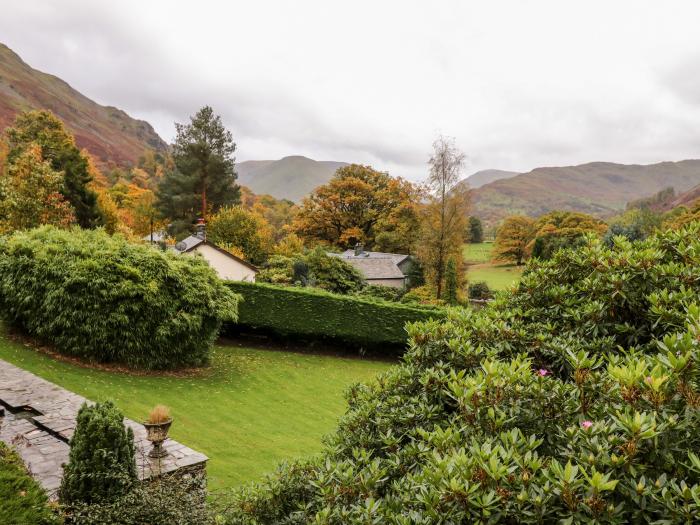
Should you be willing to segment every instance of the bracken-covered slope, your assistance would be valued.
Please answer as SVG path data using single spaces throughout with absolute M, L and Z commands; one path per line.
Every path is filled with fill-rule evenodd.
M 60 78 L 33 69 L 8 47 L 0 43 L 0 132 L 11 123 L 18 112 L 30 109 L 48 109 L 58 116 L 75 136 L 79 147 L 86 148 L 101 165 L 133 166 L 146 149 L 164 150 L 168 147 L 148 122 L 134 119 L 118 108 L 100 105 L 78 92 Z
M 328 182 L 338 168 L 347 165 L 347 163 L 331 161 L 318 161 L 301 156 L 289 156 L 278 160 L 269 160 L 245 161 L 237 164 L 236 169 L 239 183 L 250 188 L 255 194 L 268 194 L 279 199 L 287 199 L 297 202 L 310 193 L 317 187 Z
M 543 167 L 506 179 L 499 180 L 472 191 L 473 213 L 490 225 L 494 225 L 508 215 L 521 214 L 535 217 L 553 210 L 566 210 L 584 212 L 600 217 L 605 217 L 623 210 L 628 202 L 651 195 L 667 187 L 673 187 L 678 195 L 700 183 L 700 160 L 686 160 L 678 162 L 665 162 L 649 165 L 629 165 L 601 162 L 596 162 L 570 167 Z

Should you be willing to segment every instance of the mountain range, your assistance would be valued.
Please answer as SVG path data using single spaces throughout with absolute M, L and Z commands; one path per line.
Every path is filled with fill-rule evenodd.
M 236 165 L 239 183 L 250 188 L 255 194 L 268 194 L 279 199 L 287 199 L 297 202 L 310 193 L 317 187 L 328 182 L 337 169 L 348 164 L 343 162 L 327 161 L 318 161 L 302 156 L 288 156 L 278 160 L 254 160 L 241 162 Z
M 493 226 L 509 214 L 537 216 L 555 209 L 579 211 L 603 217 L 622 211 L 629 202 L 649 197 L 668 187 L 675 189 L 673 203 L 688 203 L 700 195 L 700 160 L 685 160 L 678 162 L 664 162 L 648 165 L 630 165 L 600 162 L 564 167 L 542 167 L 523 173 L 493 169 L 476 172 L 465 180 L 472 190 L 473 214 L 481 217 L 487 225 Z M 168 146 L 147 122 L 133 118 L 118 108 L 100 105 L 83 95 L 59 78 L 32 68 L 7 46 L 0 44 L 0 131 L 10 124 L 18 112 L 28 109 L 49 109 L 62 119 L 74 135 L 79 146 L 85 148 L 103 166 L 133 166 L 146 149 L 166 151 Z M 327 182 L 344 162 L 314 160 L 301 156 L 290 156 L 277 160 L 253 160 L 237 163 L 239 182 L 259 194 L 266 194 L 298 202 L 315 188 Z
M 678 195 L 700 183 L 700 160 L 685 160 L 677 162 L 664 162 L 647 165 L 631 165 L 601 162 L 594 162 L 575 166 L 538 168 L 526 173 L 488 183 L 472 191 L 473 213 L 478 216 L 488 225 L 494 225 L 508 215 L 521 214 L 535 217 L 553 210 L 579 211 L 603 218 L 624 210 L 627 202 L 650 196 L 668 187 L 673 187 Z
M 146 149 L 166 151 L 167 145 L 147 122 L 133 118 L 118 108 L 100 105 L 80 93 L 58 77 L 33 69 L 8 47 L 0 43 L 0 132 L 10 125 L 18 112 L 30 109 L 48 109 L 58 116 L 75 136 L 78 146 L 87 149 L 101 166 L 133 166 Z

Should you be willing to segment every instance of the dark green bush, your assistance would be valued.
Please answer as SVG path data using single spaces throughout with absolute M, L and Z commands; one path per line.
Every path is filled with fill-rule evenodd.
M 493 293 L 485 281 L 476 281 L 478 282 L 469 283 L 468 288 L 468 293 L 469 299 L 485 300 L 493 298 Z
M 207 361 L 208 353 L 223 320 L 235 319 L 237 297 L 222 285 L 215 273 L 202 259 L 163 251 L 148 246 L 131 244 L 119 236 L 110 236 L 104 232 L 75 229 L 68 231 L 42 226 L 35 230 L 17 233 L 0 241 L 0 314 L 6 320 L 22 328 L 32 335 L 55 346 L 60 352 L 100 362 L 116 362 L 139 368 L 166 368 L 201 365 Z
M 375 285 L 368 285 L 353 294 L 354 296 L 369 299 L 374 299 L 393 302 L 399 301 L 402 297 L 404 293 L 403 289 L 394 287 Z
M 137 480 L 132 428 L 125 428 L 121 412 L 110 402 L 91 405 L 84 404 L 78 412 L 75 431 L 70 443 L 69 462 L 65 467 L 59 495 L 63 504 L 100 502 L 113 500 L 127 494 Z
M 181 479 L 171 476 L 167 476 L 148 482 L 136 484 L 126 494 L 95 503 L 85 504 L 78 503 L 66 508 L 66 512 L 70 515 L 70 524 L 76 525 L 213 525 L 206 508 L 204 493 L 199 479 Z
M 444 311 L 385 302 L 369 301 L 358 297 L 338 295 L 307 288 L 283 287 L 260 283 L 226 282 L 230 289 L 244 298 L 239 306 L 238 325 L 265 330 L 282 335 L 293 335 L 330 339 L 377 346 L 384 344 L 403 344 L 407 341 L 406 322 L 444 317 Z
M 659 524 L 696 523 L 700 510 L 700 313 L 700 230 L 697 226 L 680 232 L 658 235 L 634 244 L 618 238 L 611 249 L 595 239 L 578 249 L 558 251 L 550 261 L 531 263 L 517 290 L 503 293 L 484 310 L 451 309 L 446 319 L 410 324 L 410 343 L 401 365 L 394 367 L 370 384 L 353 387 L 348 393 L 349 409 L 319 460 L 307 465 L 301 477 L 295 467 L 285 467 L 273 478 L 235 493 L 219 521 L 228 524 L 314 523 L 335 524 L 385 523 L 398 525 L 448 523 L 654 523 Z

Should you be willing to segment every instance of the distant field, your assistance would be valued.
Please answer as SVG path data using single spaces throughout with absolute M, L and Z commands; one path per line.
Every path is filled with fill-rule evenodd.
M 463 250 L 464 259 L 467 264 L 467 277 L 470 282 L 485 281 L 491 289 L 498 290 L 505 289 L 517 282 L 523 271 L 524 267 L 520 267 L 508 264 L 495 264 L 491 262 L 491 255 L 494 243 L 488 242 L 475 244 L 465 244 Z

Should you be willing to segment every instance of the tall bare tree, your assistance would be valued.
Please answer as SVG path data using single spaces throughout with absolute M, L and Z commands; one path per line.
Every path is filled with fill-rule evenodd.
M 437 293 L 437 298 L 441 297 L 447 262 L 452 257 L 457 261 L 461 260 L 461 251 L 468 229 L 469 192 L 466 184 L 460 182 L 466 156 L 456 147 L 454 139 L 441 136 L 433 144 L 433 153 L 429 161 L 430 171 L 427 183 L 428 189 L 428 201 L 422 212 L 421 234 L 417 252 L 428 273 L 428 279 L 433 282 Z

